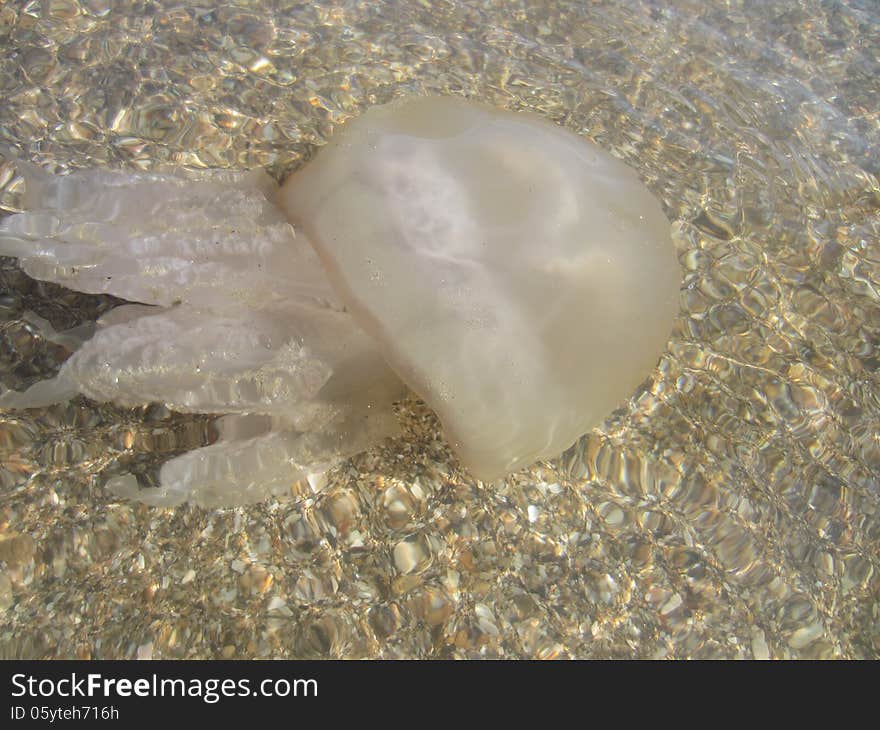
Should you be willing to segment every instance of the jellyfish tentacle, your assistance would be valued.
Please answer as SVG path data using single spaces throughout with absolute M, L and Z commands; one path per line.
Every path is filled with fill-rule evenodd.
M 34 278 L 50 281 L 87 293 L 108 293 L 130 301 L 167 306 L 183 301 L 221 307 L 225 305 L 218 292 L 225 289 L 230 301 L 264 302 L 289 298 L 314 301 L 341 311 L 343 307 L 324 275 L 322 266 L 308 241 L 297 233 L 271 199 L 277 186 L 265 173 L 179 170 L 163 174 L 86 170 L 55 178 L 26 164 L 26 211 L 0 220 L 0 255 L 17 256 L 24 271 Z
M 397 435 L 396 421 L 391 413 L 370 413 L 352 411 L 327 424 L 319 431 L 301 432 L 281 426 L 283 419 L 260 423 L 249 416 L 224 417 L 221 438 L 214 444 L 188 452 L 164 463 L 159 472 L 160 487 L 140 488 L 132 474 L 116 477 L 108 482 L 108 488 L 119 496 L 134 498 L 150 504 L 168 506 L 188 502 L 207 507 L 247 504 L 288 493 L 296 482 L 306 479 L 315 483 L 314 475 L 324 472 L 343 460 L 376 444 L 386 437 Z M 253 428 L 266 431 L 244 438 L 238 437 Z
M 0 408 L 44 407 L 79 394 L 129 407 L 158 401 L 181 412 L 230 414 L 219 420 L 220 441 L 172 460 L 160 472 L 160 490 L 139 490 L 131 475 L 117 477 L 110 483 L 118 492 L 159 505 L 186 500 L 228 504 L 261 499 L 368 446 L 392 432 L 392 402 L 406 391 L 370 339 L 346 313 L 309 242 L 293 228 L 271 199 L 278 187 L 265 173 L 212 171 L 159 173 L 84 171 L 58 178 L 28 164 L 19 167 L 26 180 L 25 212 L 0 220 L 0 254 L 15 255 L 28 275 L 91 293 L 111 293 L 132 302 L 109 311 L 93 326 L 59 334 L 35 314 L 28 322 L 45 338 L 74 350 L 55 377 L 23 390 L 0 393 Z

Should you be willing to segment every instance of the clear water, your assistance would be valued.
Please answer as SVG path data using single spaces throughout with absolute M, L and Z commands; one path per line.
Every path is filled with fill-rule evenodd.
M 5 657 L 877 657 L 880 653 L 880 221 L 880 10 L 872 2 L 639 2 L 238 2 L 210 12 L 170 2 L 137 2 L 113 11 L 105 0 L 4 3 L 0 9 L 0 145 L 55 171 L 97 166 L 267 167 L 279 176 L 305 162 L 344 120 L 397 95 L 429 91 L 465 95 L 511 109 L 532 109 L 595 141 L 637 169 L 672 219 L 683 273 L 681 316 L 655 376 L 605 423 L 558 459 L 494 484 L 474 483 L 456 466 L 430 414 L 415 401 L 401 405 L 407 437 L 348 462 L 317 495 L 298 484 L 290 500 L 230 510 L 158 509 L 113 500 L 102 484 L 115 471 L 139 468 L 148 476 L 163 459 L 212 438 L 207 420 L 170 414 L 161 407 L 124 410 L 83 400 L 45 410 L 0 413 L 0 649 Z M 42 338 L 28 311 L 64 328 L 94 317 L 115 303 L 30 281 L 7 259 L 0 268 L 0 381 L 18 388 L 53 371 L 65 352 Z M 11 165 L 0 166 L 0 205 L 15 211 L 21 188 Z

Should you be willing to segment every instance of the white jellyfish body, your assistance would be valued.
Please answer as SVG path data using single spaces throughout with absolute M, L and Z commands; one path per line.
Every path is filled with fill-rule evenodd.
M 112 294 L 139 304 L 118 307 L 98 322 L 97 331 L 66 361 L 55 379 L 0 396 L 1 407 L 34 407 L 79 394 L 128 406 L 157 400 L 178 411 L 222 414 L 219 442 L 165 463 L 159 489 L 137 490 L 132 477 L 115 480 L 116 491 L 158 504 L 236 504 L 283 492 L 295 481 L 396 433 L 392 405 L 410 387 L 437 412 L 462 463 L 477 477 L 489 480 L 565 449 L 627 396 L 655 365 L 676 315 L 679 276 L 666 220 L 658 204 L 629 168 L 579 137 L 533 115 L 512 114 L 462 100 L 429 97 L 404 100 L 372 109 L 352 123 L 279 191 L 264 173 L 194 172 L 159 174 L 86 171 L 55 178 L 25 165 L 27 212 L 0 220 L 0 254 L 16 256 L 27 274 L 86 292 Z

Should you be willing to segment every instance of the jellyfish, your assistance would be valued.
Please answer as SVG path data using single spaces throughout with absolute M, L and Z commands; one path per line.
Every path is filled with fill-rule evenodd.
M 161 467 L 157 489 L 140 489 L 131 474 L 111 479 L 115 493 L 160 506 L 191 502 L 208 506 L 242 504 L 282 494 L 300 479 L 319 473 L 399 432 L 392 405 L 411 390 L 436 412 L 450 445 L 468 473 L 487 482 L 563 452 L 628 397 L 653 369 L 667 342 L 677 310 L 680 275 L 667 221 L 659 203 L 630 168 L 591 142 L 532 113 L 510 112 L 454 97 L 409 97 L 376 107 L 347 123 L 316 156 L 279 186 L 264 172 L 205 171 L 137 172 L 86 170 L 55 177 L 25 162 L 18 165 L 26 184 L 22 213 L 0 220 L 0 255 L 15 256 L 27 275 L 88 293 L 109 293 L 131 302 L 108 311 L 90 332 L 52 333 L 74 350 L 54 378 L 0 396 L 0 408 L 31 408 L 59 402 L 78 394 L 128 407 L 158 401 L 179 412 L 218 414 L 216 442 L 170 460 Z

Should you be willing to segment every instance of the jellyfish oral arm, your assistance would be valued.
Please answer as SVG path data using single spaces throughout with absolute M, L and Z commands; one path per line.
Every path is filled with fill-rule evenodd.
M 159 401 L 180 412 L 225 414 L 217 443 L 170 460 L 161 468 L 159 489 L 140 490 L 132 476 L 112 479 L 109 486 L 121 494 L 164 506 L 189 500 L 204 505 L 241 504 L 284 492 L 300 477 L 323 470 L 397 432 L 391 404 L 406 391 L 373 344 L 343 309 L 309 243 L 296 232 L 270 200 L 276 185 L 262 174 L 224 172 L 155 174 L 85 171 L 57 178 L 26 165 L 29 211 L 0 220 L 0 254 L 17 255 L 24 271 L 35 277 L 89 293 L 109 293 L 137 303 L 117 307 L 101 318 L 91 339 L 55 333 L 48 323 L 28 313 L 43 334 L 74 350 L 53 379 L 36 383 L 24 392 L 8 391 L 0 395 L 0 408 L 27 408 L 50 405 L 78 394 L 128 407 Z

